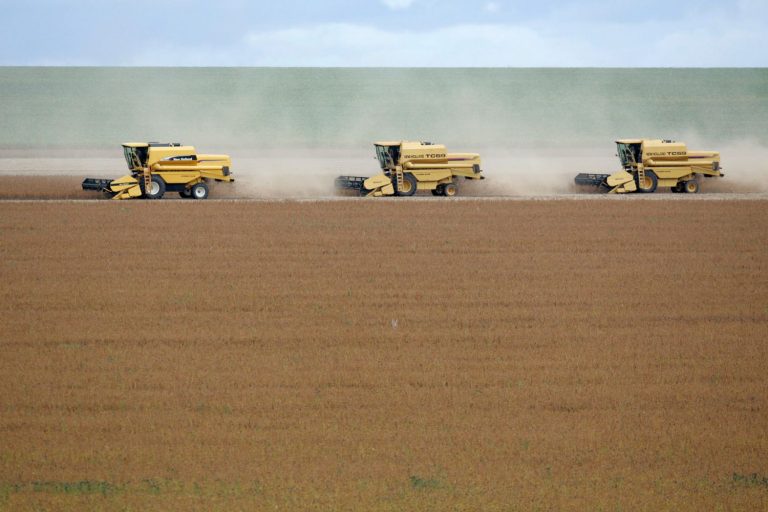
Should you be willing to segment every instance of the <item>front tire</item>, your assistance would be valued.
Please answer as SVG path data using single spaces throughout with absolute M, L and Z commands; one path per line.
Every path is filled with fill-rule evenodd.
M 161 199 L 166 191 L 166 185 L 163 179 L 160 176 L 155 175 L 151 176 L 150 189 L 147 191 L 142 177 L 140 177 L 140 187 L 145 198 L 148 199 Z
M 644 193 L 654 193 L 658 185 L 658 179 L 654 172 L 650 170 L 644 171 L 644 179 L 640 179 L 639 175 L 636 175 L 636 179 L 637 187 L 638 191 Z
M 396 192 L 398 196 L 412 196 L 416 193 L 417 189 L 417 180 L 412 174 L 408 173 L 403 173 L 403 190 L 397 189 Z M 396 185 L 396 179 L 395 182 Z
M 203 181 L 194 185 L 191 189 L 191 194 L 194 199 L 200 200 L 207 199 L 209 194 L 209 190 L 208 186 Z

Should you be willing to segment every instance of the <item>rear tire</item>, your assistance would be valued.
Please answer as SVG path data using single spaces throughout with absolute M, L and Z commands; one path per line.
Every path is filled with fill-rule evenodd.
M 403 173 L 403 190 L 396 190 L 398 196 L 412 196 L 416 193 L 417 189 L 417 181 L 415 177 L 409 173 Z M 396 179 L 392 181 L 394 181 L 396 189 L 397 189 Z
M 432 195 L 435 196 L 440 196 L 444 195 L 443 186 L 444 185 L 438 185 L 436 188 L 431 191 Z
M 686 182 L 685 181 L 684 188 L 685 193 L 698 193 L 699 191 L 699 185 L 698 181 L 694 180 L 690 180 Z
M 209 188 L 203 181 L 194 185 L 191 189 L 191 194 L 193 198 L 198 200 L 207 199 L 209 192 Z
M 186 188 L 180 191 L 179 190 L 179 194 L 182 198 L 187 199 L 191 199 L 192 197 L 192 193 L 190 189 L 189 189 Z
M 166 185 L 163 179 L 160 176 L 154 175 L 151 178 L 150 189 L 149 191 L 145 190 L 144 182 L 143 177 L 139 176 L 140 183 L 140 187 L 145 198 L 148 199 L 161 199 L 166 191 Z
M 448 183 L 443 186 L 443 195 L 447 197 L 453 197 L 457 195 L 458 193 L 458 188 L 456 184 L 454 183 Z
M 644 193 L 653 193 L 657 189 L 658 183 L 658 178 L 652 170 L 648 170 L 644 172 L 645 178 L 641 184 L 641 181 L 639 175 L 636 175 L 635 181 L 636 181 L 638 191 Z
M 670 189 L 672 193 L 680 193 L 684 192 L 684 185 L 681 183 L 679 183 Z

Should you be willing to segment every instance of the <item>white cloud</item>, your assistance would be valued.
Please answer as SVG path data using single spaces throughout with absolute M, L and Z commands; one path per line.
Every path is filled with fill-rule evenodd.
M 600 37 L 595 37 L 596 27 L 584 27 L 579 31 L 567 31 L 554 27 L 537 28 L 531 25 L 491 24 L 463 24 L 423 31 L 390 30 L 366 25 L 344 24 L 325 24 L 262 32 L 253 32 L 247 36 L 246 64 L 273 66 L 303 65 L 314 66 L 430 67 L 581 67 L 585 66 L 636 67 L 690 67 L 764 65 L 766 60 L 756 54 L 745 54 L 743 48 L 768 48 L 768 35 L 763 32 L 742 32 L 736 28 L 713 31 L 707 27 L 678 26 L 671 22 L 669 25 L 635 26 L 631 30 L 623 24 L 600 24 Z M 629 33 L 658 33 L 664 36 L 640 40 L 625 37 Z
M 681 23 L 677 20 L 636 22 L 571 22 L 547 20 L 537 23 L 517 24 L 505 23 L 463 24 L 419 30 L 392 28 L 367 24 L 323 23 L 249 32 L 239 41 L 227 46 L 215 46 L 209 41 L 188 47 L 175 47 L 152 42 L 125 64 L 168 65 L 168 55 L 173 55 L 173 65 L 365 67 L 714 67 L 741 66 L 764 67 L 768 62 L 762 49 L 768 47 L 768 31 L 763 30 L 761 21 L 747 19 L 744 14 L 716 12 L 697 16 L 700 23 Z M 627 37 L 627 34 L 649 34 L 644 38 Z M 743 0 L 745 6 L 756 0 Z
M 518 26 L 496 25 L 459 25 L 426 31 L 391 31 L 365 25 L 343 24 L 324 24 L 313 26 L 263 32 L 253 32 L 245 38 L 257 65 L 280 66 L 298 62 L 311 66 L 400 66 L 411 67 L 433 66 L 557 66 L 569 61 L 571 65 L 588 65 L 583 56 L 590 54 L 586 46 L 556 36 L 544 36 L 529 28 Z
M 391 9 L 396 10 L 409 8 L 416 0 L 381 0 L 382 3 Z
M 93 0 L 36 0 L 28 2 L 11 2 L 5 13 L 10 28 L 0 35 L 0 62 L 7 64 L 182 65 L 311 66 L 334 65 L 359 66 L 729 66 L 768 67 L 768 29 L 768 0 L 686 0 L 669 4 L 669 11 L 659 8 L 665 0 L 649 0 L 647 8 L 638 10 L 631 0 L 616 0 L 608 10 L 603 0 L 562 0 L 538 3 L 533 7 L 506 0 L 481 0 L 474 2 L 449 2 L 445 0 L 381 0 L 360 3 L 351 15 L 347 11 L 349 2 L 328 2 L 328 9 L 298 9 L 301 0 L 283 0 L 287 8 L 264 11 L 243 0 L 222 0 L 222 15 L 204 26 L 209 37 L 189 37 L 187 26 L 200 26 L 201 9 L 189 9 L 167 26 L 168 30 L 154 30 L 139 38 L 109 37 L 114 17 L 110 3 Z M 48 27 L 50 19 L 58 19 L 57 28 L 82 24 L 98 27 L 92 31 L 77 31 L 68 38 Z M 196 5 L 203 0 L 156 0 L 158 8 L 191 2 Z M 24 5 L 41 5 L 47 2 L 52 6 L 46 16 Z M 37 23 L 23 23 L 34 12 Z M 358 20 L 354 23 L 333 23 L 337 19 Z M 103 7 L 83 9 L 91 4 Z

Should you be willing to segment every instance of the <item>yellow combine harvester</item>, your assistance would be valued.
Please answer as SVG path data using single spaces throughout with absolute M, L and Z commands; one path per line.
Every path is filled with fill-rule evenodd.
M 454 196 L 458 193 L 457 178 L 462 177 L 466 179 L 478 180 L 483 179 L 480 156 L 473 153 L 447 153 L 446 146 L 427 142 L 391 141 L 374 143 L 382 173 L 372 177 L 340 176 L 335 181 L 336 189 L 357 191 L 364 196 L 412 196 L 419 190 L 429 190 L 435 196 Z
M 209 196 L 208 181 L 225 182 L 235 181 L 230 172 L 231 160 L 228 155 L 210 155 L 198 154 L 193 146 L 184 146 L 179 143 L 127 143 L 123 144 L 124 155 L 131 173 L 113 180 L 88 178 L 83 181 L 82 186 L 83 190 L 96 190 L 105 192 L 114 199 L 128 199 L 135 198 L 160 199 L 167 191 L 176 191 L 184 198 L 205 199 Z
M 577 185 L 589 185 L 602 187 L 610 193 L 622 193 L 635 192 L 652 193 L 660 186 L 670 187 L 672 192 L 698 193 L 700 188 L 700 178 L 723 177 L 720 166 L 720 153 L 713 151 L 689 151 L 685 143 L 668 140 L 626 139 L 616 141 L 618 153 L 623 169 L 613 174 L 598 174 L 582 173 L 576 176 L 575 181 Z

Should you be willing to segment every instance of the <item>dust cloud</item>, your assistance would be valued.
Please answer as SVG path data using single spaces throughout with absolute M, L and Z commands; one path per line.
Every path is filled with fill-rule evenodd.
M 217 184 L 214 197 L 268 198 L 300 198 L 327 197 L 335 195 L 334 178 L 340 175 L 371 176 L 380 172 L 372 144 L 359 148 L 316 149 L 306 148 L 277 149 L 227 148 L 233 160 L 234 184 Z M 574 186 L 573 178 L 579 172 L 610 173 L 620 169 L 612 142 L 588 148 L 546 147 L 491 148 L 487 147 L 449 146 L 449 151 L 480 153 L 485 180 L 479 181 L 464 180 L 459 182 L 461 196 L 525 196 L 598 193 L 598 189 Z M 49 175 L 95 177 L 117 177 L 128 172 L 120 150 L 23 150 L 0 150 L 0 175 Z M 748 141 L 718 145 L 696 142 L 696 136 L 689 136 L 689 149 L 715 149 L 720 151 L 725 177 L 721 179 L 707 179 L 702 182 L 702 193 L 768 193 L 768 147 Z M 206 152 L 217 153 L 217 148 L 205 148 Z
M 377 162 L 373 158 L 372 146 L 369 153 L 359 150 L 302 149 L 252 151 L 254 150 L 232 150 L 235 195 L 239 197 L 258 198 L 295 198 L 327 197 L 335 194 L 334 179 L 340 175 L 370 176 L 379 172 Z
M 720 179 L 708 179 L 703 181 L 702 192 L 723 193 L 768 193 L 768 147 L 757 142 L 748 140 L 717 145 L 713 144 L 699 145 L 696 136 L 692 136 L 688 148 L 694 150 L 699 149 L 706 150 L 710 149 L 720 151 L 721 161 L 724 177 Z
M 335 195 L 334 180 L 338 175 L 371 176 L 380 172 L 372 146 L 357 150 L 312 150 L 264 151 L 260 156 L 246 150 L 240 159 L 233 150 L 233 164 L 237 181 L 235 185 L 237 196 L 259 198 L 313 197 Z M 459 151 L 479 151 L 483 162 L 482 166 L 486 179 L 481 181 L 463 180 L 459 182 L 460 194 L 466 196 L 547 195 L 574 192 L 573 179 L 576 172 L 586 172 L 604 169 L 608 172 L 614 169 L 610 158 L 594 158 L 585 154 L 579 159 L 569 152 L 546 154 L 540 150 L 519 150 L 515 152 L 505 149 L 482 149 L 460 147 Z M 580 162 L 580 166 L 574 168 L 574 161 Z
M 541 147 L 533 148 L 495 148 L 449 147 L 449 151 L 478 152 L 481 156 L 485 180 L 479 181 L 464 180 L 459 183 L 461 196 L 534 196 L 541 195 L 599 193 L 598 188 L 578 187 L 574 184 L 574 176 L 580 172 L 611 173 L 620 169 L 614 145 L 610 143 L 588 148 Z M 259 198 L 326 197 L 335 194 L 333 182 L 337 175 L 371 176 L 380 172 L 371 146 L 352 150 L 307 149 L 299 150 L 268 150 L 258 153 L 248 150 L 239 153 L 233 150 L 233 164 L 237 179 L 235 186 L 237 196 Z M 705 179 L 702 184 L 702 193 L 768 193 L 768 147 L 746 142 L 717 146 L 693 143 L 689 144 L 689 149 L 720 149 L 725 178 L 719 179 Z
M 425 140 L 445 144 L 450 152 L 476 152 L 482 156 L 485 181 L 460 181 L 460 195 L 495 196 L 570 194 L 596 192 L 575 187 L 573 177 L 580 172 L 611 173 L 620 169 L 613 140 L 623 137 L 672 138 L 687 142 L 690 149 L 719 149 L 726 178 L 703 181 L 702 192 L 768 192 L 768 146 L 765 119 L 761 112 L 764 96 L 756 85 L 764 83 L 764 73 L 758 70 L 721 71 L 713 70 L 440 69 L 182 69 L 40 69 L 0 70 L 9 87 L 19 91 L 20 105 L 0 104 L 0 175 L 24 174 L 117 177 L 127 172 L 119 143 L 130 140 L 178 141 L 194 145 L 200 153 L 229 153 L 233 160 L 234 185 L 220 184 L 214 197 L 281 198 L 334 196 L 333 179 L 339 175 L 371 176 L 379 172 L 372 144 L 376 140 Z M 50 89 L 30 87 L 40 81 L 53 84 Z M 85 105 L 82 97 L 99 99 Z M 665 84 L 661 91 L 648 83 Z

